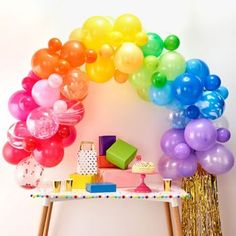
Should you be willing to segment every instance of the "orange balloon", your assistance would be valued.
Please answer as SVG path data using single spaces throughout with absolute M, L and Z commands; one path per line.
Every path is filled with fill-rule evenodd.
M 59 59 L 57 66 L 55 70 L 56 72 L 60 74 L 64 74 L 68 72 L 70 68 L 70 64 L 65 60 L 63 59 Z
M 62 46 L 61 51 L 61 53 L 60 58 L 65 60 L 68 61 L 71 66 L 74 67 L 80 66 L 84 64 L 85 60 L 86 53 L 86 49 L 84 45 L 78 41 L 74 40 L 72 40 L 67 42 Z
M 41 49 L 37 51 L 36 51 L 32 58 L 31 63 L 33 72 L 41 78 L 46 79 L 47 79 L 49 75 L 55 72 L 55 69 L 57 65 L 59 57 L 58 55 L 54 53 L 50 53 L 49 49 Z
M 108 58 L 114 55 L 114 51 L 113 47 L 108 44 L 103 44 L 105 45 L 101 45 L 103 46 L 101 47 L 99 52 L 101 57 Z
M 128 80 L 129 76 L 128 74 L 121 72 L 117 70 L 116 69 L 114 77 L 117 82 L 120 83 L 124 83 Z
M 82 100 L 87 96 L 88 92 L 89 79 L 87 73 L 84 72 L 77 68 L 69 71 L 68 72 L 68 73 L 63 76 L 63 85 L 61 89 L 61 93 L 67 98 L 71 100 Z
M 85 59 L 86 63 L 91 63 L 95 62 L 97 58 L 97 54 L 96 51 L 95 51 L 91 49 L 87 49 L 86 54 L 86 58 Z
M 48 45 L 49 51 L 54 53 L 60 50 L 62 46 L 62 42 L 57 38 L 53 38 L 48 41 Z

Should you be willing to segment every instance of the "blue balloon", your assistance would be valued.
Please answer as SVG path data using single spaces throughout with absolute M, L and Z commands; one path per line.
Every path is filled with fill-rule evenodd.
M 186 112 L 187 117 L 191 119 L 197 119 L 199 116 L 200 112 L 198 107 L 194 105 L 191 105 L 187 107 Z
M 193 75 L 198 76 L 202 81 L 203 82 L 205 78 L 210 74 L 209 69 L 206 63 L 203 61 L 199 59 L 191 59 L 186 62 L 186 72 Z
M 199 78 L 194 75 L 186 73 L 185 73 L 178 76 L 173 83 L 174 90 L 176 99 L 180 101 L 182 104 L 186 105 L 190 105 L 196 103 L 199 98 L 202 94 L 203 88 L 203 86 Z
M 199 109 L 201 114 L 201 117 L 208 119 L 214 120 L 218 118 L 223 114 L 224 110 L 225 103 L 223 97 L 216 92 L 214 91 L 205 91 L 202 96 L 196 104 L 196 105 Z
M 218 93 L 225 99 L 227 99 L 227 98 L 229 94 L 229 92 L 227 88 L 223 86 L 219 87 L 216 91 Z
M 162 106 L 169 104 L 174 98 L 172 83 L 168 82 L 164 87 L 158 88 L 157 88 L 153 86 L 150 88 L 149 93 L 150 99 L 154 104 Z
M 168 108 L 168 109 L 173 111 L 184 110 L 185 106 L 186 105 L 184 105 L 179 101 L 176 99 L 175 99 L 170 103 L 165 106 Z
M 184 110 L 180 110 L 178 111 L 173 111 L 169 113 L 169 120 L 171 121 L 172 127 L 172 128 L 179 129 L 184 129 L 186 126 L 190 121 L 190 119 L 186 116 L 186 112 Z
M 221 82 L 220 78 L 216 75 L 211 75 L 207 76 L 204 80 L 204 85 L 206 89 L 207 90 L 211 91 L 215 90 L 219 88 L 221 84 Z

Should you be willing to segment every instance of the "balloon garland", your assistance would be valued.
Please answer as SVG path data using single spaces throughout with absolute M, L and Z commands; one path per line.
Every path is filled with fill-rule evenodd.
M 74 126 L 82 120 L 85 111 L 82 101 L 86 98 L 90 81 L 101 83 L 106 82 L 113 78 L 120 84 L 129 81 L 142 99 L 156 105 L 166 107 L 171 110 L 169 116 L 172 128 L 164 133 L 161 139 L 161 147 L 164 153 L 158 163 L 158 169 L 163 178 L 175 179 L 194 176 L 199 166 L 208 172 L 207 176 L 222 174 L 230 170 L 234 163 L 234 158 L 231 152 L 222 144 L 230 139 L 230 131 L 224 126 L 217 126 L 217 122 L 212 121 L 221 117 L 224 111 L 225 100 L 228 96 L 228 89 L 221 85 L 221 79 L 217 75 L 210 73 L 208 65 L 200 59 L 194 59 L 186 60 L 177 50 L 180 44 L 179 38 L 175 35 L 169 35 L 164 41 L 158 34 L 151 32 L 144 32 L 141 22 L 137 17 L 131 14 L 124 14 L 115 19 L 99 16 L 95 16 L 86 20 L 82 27 L 72 31 L 68 41 L 63 44 L 58 38 L 53 38 L 48 41 L 48 47 L 40 49 L 33 54 L 32 61 L 32 70 L 22 81 L 22 89 L 16 92 L 10 97 L 8 105 L 11 115 L 19 120 L 8 129 L 8 141 L 3 148 L 3 155 L 6 161 L 17 166 L 18 185 L 27 188 L 35 188 L 39 182 L 44 168 L 54 167 L 62 161 L 64 153 L 64 147 L 71 145 L 76 138 L 76 130 Z M 31 169 L 26 168 L 28 159 Z

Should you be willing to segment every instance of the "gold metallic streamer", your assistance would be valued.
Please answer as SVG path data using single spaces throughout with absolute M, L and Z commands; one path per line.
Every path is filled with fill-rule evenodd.
M 183 200 L 182 211 L 182 217 L 183 231 L 185 236 L 222 236 L 221 225 L 219 211 L 217 180 L 216 177 L 199 168 L 196 174 L 192 177 L 188 178 L 184 178 L 182 181 L 182 186 L 185 191 L 191 194 L 191 198 Z

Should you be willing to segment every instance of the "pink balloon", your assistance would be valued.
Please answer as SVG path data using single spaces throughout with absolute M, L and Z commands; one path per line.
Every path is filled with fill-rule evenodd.
M 2 154 L 5 160 L 9 163 L 14 165 L 18 164 L 21 160 L 30 155 L 30 153 L 25 151 L 26 150 L 20 149 L 15 148 L 8 143 L 6 143 L 3 148 L 2 150 Z
M 48 83 L 50 87 L 55 88 L 60 88 L 61 84 L 62 86 L 63 81 L 62 77 L 60 75 L 53 73 L 55 74 L 51 74 L 48 78 Z
M 44 167 L 53 167 L 57 165 L 62 161 L 64 154 L 64 150 L 63 145 L 61 139 L 56 136 L 46 140 L 42 140 L 37 144 L 36 148 L 32 153 L 36 161 Z
M 57 132 L 59 125 L 57 120 L 54 115 L 52 110 L 48 108 L 39 107 L 31 112 L 28 117 L 26 122 L 27 126 L 27 128 L 31 134 L 33 136 L 39 139 L 47 139 L 53 136 Z
M 30 137 L 31 135 L 27 129 L 26 122 L 20 121 L 16 123 L 15 123 L 9 127 L 7 134 L 8 140 L 9 143 L 14 147 L 19 149 L 23 149 L 23 142 L 25 138 L 26 137 Z
M 25 121 L 28 115 L 31 111 L 37 107 L 37 105 L 34 101 L 30 94 L 25 91 L 21 90 L 16 92 L 10 97 L 10 98 L 8 102 L 8 108 L 10 112 L 13 117 L 19 120 Z
M 69 126 L 70 131 L 70 135 L 62 140 L 63 146 L 66 147 L 71 146 L 69 145 L 73 144 L 76 139 L 77 135 L 77 132 L 74 126 Z
M 59 100 L 55 102 L 53 106 L 53 109 L 55 113 L 62 113 L 67 111 L 67 103 L 63 100 Z
M 40 80 L 33 86 L 32 91 L 32 95 L 35 101 L 39 106 L 44 107 L 52 107 L 55 102 L 60 99 L 60 92 L 58 88 L 57 89 L 50 87 L 47 80 Z
M 31 91 L 35 83 L 39 80 L 40 80 L 40 78 L 32 77 L 34 78 L 28 76 L 26 77 L 22 80 L 22 86 L 27 92 L 31 93 Z
M 29 77 L 35 80 L 39 80 L 43 79 L 38 76 L 32 71 L 29 72 L 27 77 Z
M 18 164 L 16 168 L 16 172 L 15 177 L 16 175 L 16 180 L 19 186 L 26 189 L 32 189 L 36 188 L 39 184 L 43 174 L 44 169 L 43 168 L 40 164 L 35 161 L 35 159 L 30 156 L 30 157 L 24 159 Z

